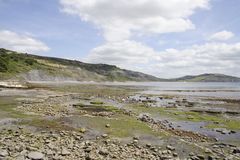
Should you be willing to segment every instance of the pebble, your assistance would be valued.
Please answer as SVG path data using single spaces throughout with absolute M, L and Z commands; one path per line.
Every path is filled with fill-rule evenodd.
M 173 154 L 174 157 L 177 157 L 178 155 L 175 151 Z
M 62 148 L 61 153 L 61 155 L 66 156 L 71 154 L 66 148 Z
M 167 149 L 171 151 L 174 151 L 175 149 L 173 146 L 169 145 L 165 147 L 167 148 Z
M 134 143 L 138 143 L 138 140 L 134 139 L 133 142 Z
M 233 151 L 234 154 L 240 153 L 240 148 L 235 148 Z
M 106 124 L 105 126 L 106 128 L 110 128 L 110 124 Z
M 147 145 L 145 146 L 150 148 L 151 146 L 151 144 L 145 144 Z
M 1 157 L 5 157 L 9 155 L 8 151 L 6 150 L 0 150 L 0 155 Z
M 108 150 L 102 148 L 102 149 L 99 150 L 99 154 L 102 155 L 108 155 L 108 153 L 109 155 Z
M 82 133 L 85 133 L 86 131 L 86 129 L 84 128 L 80 128 L 80 132 Z
M 44 156 L 41 152 L 31 152 L 28 154 L 28 158 L 29 158 L 33 160 L 41 160 L 45 157 Z
M 107 138 L 108 136 L 108 134 L 103 134 L 102 136 L 103 138 Z

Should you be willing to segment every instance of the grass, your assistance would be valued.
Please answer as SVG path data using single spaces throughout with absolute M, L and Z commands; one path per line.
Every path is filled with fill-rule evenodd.
M 145 134 L 157 136 L 163 136 L 164 134 L 162 133 L 153 131 L 147 124 L 140 121 L 133 117 L 128 116 L 120 114 L 118 114 L 116 115 L 110 119 L 105 117 L 94 117 L 84 116 L 80 117 L 80 120 L 85 122 L 88 127 L 103 131 L 111 136 L 116 137 L 123 138 L 127 137 L 131 137 L 137 134 Z M 110 124 L 110 128 L 106 128 L 105 126 L 106 124 Z
M 168 118 L 175 120 L 183 121 L 198 122 L 209 122 L 207 126 L 205 127 L 210 128 L 224 128 L 234 130 L 240 130 L 240 120 L 235 119 L 227 118 L 222 115 L 214 115 L 202 113 L 193 112 L 189 111 L 185 111 L 174 108 L 166 109 L 168 108 L 154 107 L 146 107 L 142 105 L 132 105 L 127 107 L 131 109 L 131 110 L 139 114 L 142 113 L 149 113 L 153 115 L 158 115 L 159 117 Z
M 100 96 L 107 97 L 111 96 L 120 97 L 129 95 L 129 94 L 137 91 L 137 89 L 130 89 L 126 87 L 112 86 L 97 85 L 91 84 L 79 84 L 77 85 L 70 85 L 54 86 L 50 86 L 53 91 L 69 92 L 80 93 L 84 94 L 85 97 L 90 97 L 94 96 L 96 97 Z
M 0 112 L 4 115 L 8 117 L 15 118 L 27 118 L 32 116 L 28 115 L 27 115 L 23 113 L 16 110 L 14 109 L 17 107 L 17 103 L 16 99 L 15 101 L 16 97 L 0 97 Z
M 30 120 L 26 120 L 19 123 L 21 125 L 25 125 L 32 126 L 43 129 L 51 129 L 60 131 L 65 130 L 77 130 L 72 127 L 62 124 L 60 120 L 56 119 L 52 120 L 43 119 L 39 118 L 34 117 L 36 118 L 34 118 Z
M 79 108 L 77 109 L 84 110 L 90 112 L 120 112 L 122 111 L 117 108 L 113 106 L 101 105 L 97 105 L 93 104 L 95 105 L 90 104 L 92 105 L 87 105 L 79 103 L 77 104 L 75 104 L 74 107 Z

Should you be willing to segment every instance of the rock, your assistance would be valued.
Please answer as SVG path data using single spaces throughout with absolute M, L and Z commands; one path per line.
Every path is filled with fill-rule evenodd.
M 66 148 L 62 148 L 61 153 L 62 156 L 66 156 L 71 154 Z
M 197 155 L 197 156 L 200 160 L 204 160 L 205 159 L 204 155 Z
M 175 151 L 173 154 L 174 157 L 177 157 L 178 155 Z
M 86 131 L 86 129 L 84 128 L 80 128 L 80 130 L 78 130 L 82 133 L 85 133 Z
M 108 136 L 108 134 L 103 134 L 102 136 L 103 138 L 107 138 Z
M 105 126 L 106 128 L 110 128 L 110 124 L 106 124 Z
M 209 153 L 208 154 L 213 152 L 209 149 L 207 147 L 205 150 L 205 153 Z
M 147 145 L 145 146 L 150 148 L 151 146 L 151 144 L 145 144 Z
M 233 130 L 230 131 L 231 134 L 235 134 L 237 132 Z
M 196 156 L 191 156 L 191 160 L 201 160 Z
M 98 153 L 101 155 L 104 155 L 105 156 L 109 154 L 108 150 L 101 148 L 103 149 L 100 149 Z
M 233 151 L 234 154 L 240 153 L 240 148 L 235 148 Z
M 190 115 L 186 118 L 189 119 L 194 119 L 194 117 Z
M 0 157 L 5 157 L 9 155 L 8 151 L 6 150 L 0 150 Z
M 133 137 L 133 140 L 139 140 L 139 138 L 137 137 Z
M 88 147 L 83 150 L 88 153 L 92 151 L 92 148 L 90 147 Z
M 169 145 L 165 147 L 167 148 L 167 149 L 171 151 L 174 151 L 176 149 L 172 146 Z
M 208 159 L 209 160 L 213 160 L 216 159 L 212 156 L 208 156 L 207 160 Z
M 17 160 L 25 160 L 25 157 L 22 155 L 18 155 L 20 156 L 15 157 L 16 159 Z
M 191 152 L 190 154 L 189 152 L 189 156 L 194 156 L 195 154 Z
M 232 133 L 228 130 L 224 128 L 218 128 L 216 129 L 215 130 L 215 131 L 220 133 L 223 134 L 228 134 Z
M 86 160 L 95 160 L 96 159 L 94 155 L 92 154 L 88 154 L 90 155 L 86 155 L 85 159 L 86 157 Z
M 135 143 L 138 143 L 138 140 L 134 139 L 133 142 L 133 143 L 137 144 Z
M 43 154 L 40 152 L 31 152 L 28 154 L 28 158 L 34 160 L 42 160 L 44 158 L 44 154 Z

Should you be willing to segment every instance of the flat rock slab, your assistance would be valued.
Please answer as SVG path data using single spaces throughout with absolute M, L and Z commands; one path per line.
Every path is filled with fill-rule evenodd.
M 28 154 L 28 158 L 29 158 L 33 160 L 42 160 L 44 158 L 44 154 L 43 154 L 40 152 L 31 152 Z

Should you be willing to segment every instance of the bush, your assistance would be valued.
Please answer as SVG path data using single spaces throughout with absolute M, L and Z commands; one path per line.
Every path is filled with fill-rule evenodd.
M 28 65 L 32 65 L 37 62 L 36 61 L 36 60 L 28 58 L 28 59 L 25 60 L 25 63 Z
M 8 66 L 6 61 L 4 61 L 6 60 L 1 57 L 0 58 L 0 72 L 6 72 L 8 70 Z

